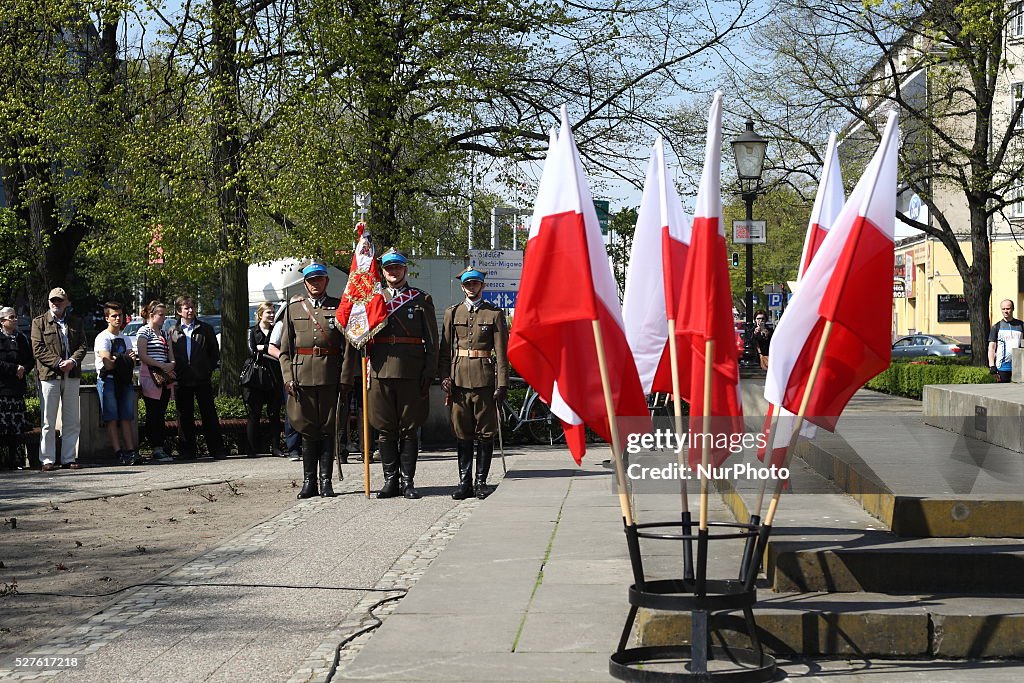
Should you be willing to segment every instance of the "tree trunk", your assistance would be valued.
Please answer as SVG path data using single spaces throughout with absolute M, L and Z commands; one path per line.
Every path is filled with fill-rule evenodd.
M 219 241 L 221 252 L 228 260 L 220 269 L 221 296 L 222 300 L 221 371 L 219 387 L 222 394 L 237 395 L 239 391 L 238 376 L 247 354 L 248 306 L 247 260 L 249 248 L 246 193 L 246 186 L 240 174 L 241 140 L 239 129 L 238 68 L 236 60 L 236 29 L 241 23 L 233 0 L 212 0 L 212 73 L 211 80 L 213 127 L 212 143 L 214 180 L 218 196 Z
M 988 222 L 983 206 L 978 206 L 973 201 L 971 206 L 972 262 L 969 268 L 961 269 L 965 299 L 968 306 L 972 348 L 972 365 L 986 367 L 988 363 L 987 349 L 990 320 L 990 302 L 992 293 L 991 276 L 991 247 L 988 234 Z

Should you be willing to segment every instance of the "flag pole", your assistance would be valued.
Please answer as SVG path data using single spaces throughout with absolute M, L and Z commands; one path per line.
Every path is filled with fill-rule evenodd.
M 779 410 L 774 410 L 769 428 L 766 435 L 767 443 L 765 456 L 768 461 L 770 466 L 776 431 L 779 425 L 779 420 L 781 416 Z M 763 501 L 767 486 L 767 479 L 762 479 L 760 485 L 752 515 L 760 516 Z M 781 408 L 781 406 L 776 406 L 776 408 Z
M 619 502 L 626 526 L 631 528 L 635 523 L 632 507 L 629 498 L 621 452 L 621 442 L 616 419 L 610 381 L 602 335 L 599 320 L 593 320 L 592 325 L 606 409 L 612 440 L 610 446 L 617 479 Z
M 370 498 L 370 484 L 371 480 L 370 467 L 370 430 L 368 414 L 368 397 L 367 374 L 367 357 L 365 351 L 361 356 L 362 398 L 363 436 L 362 440 L 363 444 L 364 468 L 364 489 L 366 498 Z
M 669 345 L 674 401 L 675 430 L 677 437 L 681 439 L 683 433 L 682 402 L 681 388 L 679 376 L 678 349 L 675 333 L 675 320 L 669 317 L 668 322 Z M 687 538 L 691 532 L 691 515 L 689 509 L 687 485 L 689 480 L 680 476 L 681 520 L 681 530 L 683 538 L 683 552 L 684 578 L 690 581 L 693 577 L 693 563 L 691 539 Z M 680 467 L 682 473 L 687 464 L 683 449 L 679 448 L 677 455 L 677 460 Z
M 708 480 L 707 476 L 709 461 L 709 436 L 711 424 L 712 397 L 711 393 L 712 389 L 714 339 L 706 339 L 705 346 L 704 384 L 701 461 L 702 468 L 699 473 L 700 485 L 700 500 L 699 523 L 700 531 L 708 531 Z
M 681 437 L 683 430 L 681 390 L 679 377 L 678 350 L 675 333 L 675 319 L 668 318 L 668 333 L 674 402 L 675 429 L 677 436 Z M 680 478 L 680 491 L 682 512 L 688 512 L 688 494 L 685 479 Z M 685 457 L 680 448 L 678 458 L 680 466 L 685 464 Z
M 792 455 L 793 444 L 800 432 L 823 359 L 825 349 L 829 339 L 833 323 L 831 320 L 826 320 L 822 330 L 822 334 L 808 378 L 807 385 L 804 392 L 791 436 L 788 444 L 783 466 L 788 466 Z M 775 516 L 784 482 L 780 477 L 776 483 L 774 492 L 764 522 L 766 526 L 771 526 Z

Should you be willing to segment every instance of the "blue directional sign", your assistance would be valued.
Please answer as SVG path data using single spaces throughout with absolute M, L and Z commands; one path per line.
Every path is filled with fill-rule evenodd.
M 485 300 L 502 309 L 511 309 L 516 307 L 516 303 L 518 291 L 491 291 L 485 290 L 482 295 Z
M 782 307 L 782 303 L 783 297 L 782 293 L 767 293 L 768 301 L 768 307 L 771 309 L 779 309 Z

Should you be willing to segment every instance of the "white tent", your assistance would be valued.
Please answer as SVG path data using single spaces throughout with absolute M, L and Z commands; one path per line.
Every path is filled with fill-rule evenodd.
M 263 264 L 249 265 L 248 270 L 248 299 L 251 307 L 265 301 L 278 302 L 287 301 L 292 295 L 304 293 L 301 270 L 309 262 L 292 259 L 285 259 Z M 347 283 L 347 274 L 334 266 L 327 266 L 329 281 L 327 292 L 329 296 L 340 297 Z

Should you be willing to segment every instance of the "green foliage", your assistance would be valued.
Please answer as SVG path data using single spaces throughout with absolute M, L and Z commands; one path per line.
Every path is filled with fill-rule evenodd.
M 939 363 L 895 363 L 866 384 L 866 388 L 914 399 L 921 399 L 923 391 L 923 386 L 931 384 L 978 384 L 993 383 L 994 379 L 985 368 Z

